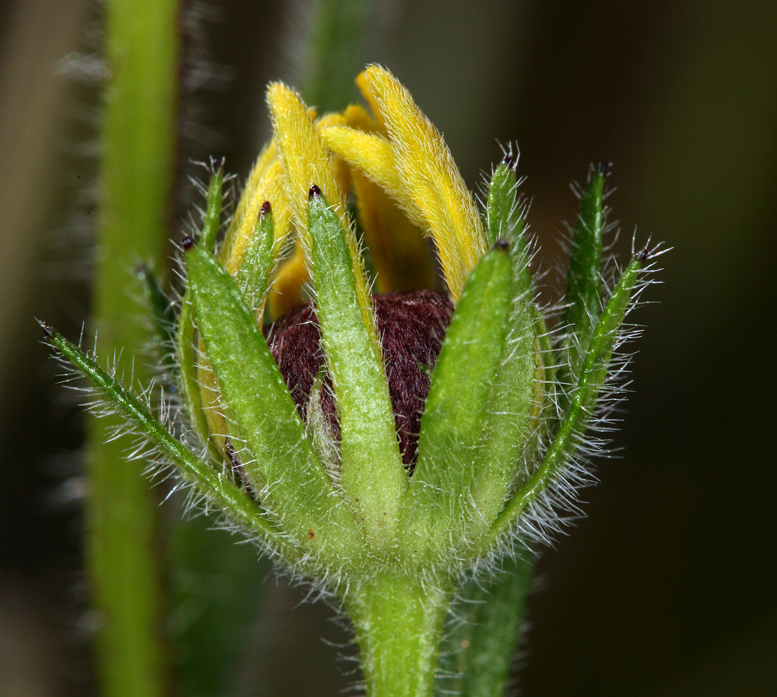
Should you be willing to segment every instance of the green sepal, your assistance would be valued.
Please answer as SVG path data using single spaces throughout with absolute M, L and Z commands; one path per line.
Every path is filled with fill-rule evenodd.
M 570 336 L 563 346 L 567 353 L 563 361 L 564 366 L 559 372 L 559 379 L 569 383 L 578 376 L 600 313 L 602 239 L 605 215 L 603 202 L 606 166 L 591 169 L 588 185 L 580 200 L 580 211 L 577 224 L 573 232 L 562 323 Z
M 263 302 L 268 287 L 270 274 L 275 264 L 274 245 L 274 219 L 269 204 L 265 203 L 260 213 L 254 234 L 244 255 L 237 273 L 237 283 L 242 294 L 245 305 L 253 312 L 257 320 L 263 315 Z
M 461 697 L 501 697 L 505 694 L 523 625 L 527 599 L 531 586 L 533 564 L 531 560 L 519 559 L 505 559 L 503 568 L 490 579 L 468 579 L 458 591 L 449 620 L 451 626 L 441 650 L 440 667 L 443 674 L 451 675 L 451 679 L 440 679 L 437 696 L 455 694 Z
M 532 281 L 526 242 L 523 234 L 524 222 L 515 203 L 517 182 L 511 167 L 506 161 L 496 169 L 490 183 L 488 199 L 488 228 L 490 236 L 508 240 L 512 248 L 513 283 L 508 333 L 500 366 L 493 383 L 485 417 L 479 459 L 478 470 L 489 474 L 474 480 L 472 489 L 473 507 L 472 523 L 481 527 L 482 532 L 487 532 L 500 510 L 516 475 L 528 476 L 523 467 L 527 441 L 539 422 L 538 410 L 543 396 L 545 379 L 537 330 L 539 314 L 532 301 Z
M 136 274 L 142 285 L 143 293 L 151 315 L 155 332 L 161 343 L 172 344 L 174 340 L 174 330 L 177 319 L 175 304 L 162 290 L 156 278 L 150 268 L 144 263 L 140 263 L 137 268 Z
M 522 234 L 525 226 L 525 222 L 520 213 L 517 198 L 517 191 L 518 183 L 512 167 L 512 160 L 505 161 L 499 164 L 493 173 L 489 186 L 487 200 L 487 223 L 486 228 L 488 243 L 492 246 L 500 239 L 507 239 L 513 247 L 520 245 L 521 252 L 525 253 L 525 245 Z
M 274 513 L 283 528 L 300 548 L 320 551 L 324 548 L 335 554 L 354 549 L 351 534 L 355 532 L 353 517 L 339 503 L 329 478 L 314 452 L 294 403 L 264 338 L 251 313 L 245 306 L 235 281 L 213 256 L 199 246 L 187 251 L 185 258 L 198 329 L 205 345 L 206 356 L 216 376 L 234 443 L 245 442 L 242 461 L 246 476 L 265 506 Z
M 426 550 L 445 555 L 452 540 L 469 536 L 469 522 L 475 512 L 471 510 L 471 494 L 475 478 L 490 477 L 491 473 L 478 467 L 480 460 L 478 451 L 492 385 L 504 351 L 508 329 L 513 285 L 512 264 L 506 245 L 501 245 L 483 256 L 470 274 L 447 331 L 433 374 L 420 428 L 417 463 L 402 509 L 402 530 L 406 532 L 408 549 Z
M 210 179 L 206 202 L 206 208 L 201 236 L 201 244 L 208 251 L 213 253 L 215 249 L 216 239 L 221 226 L 222 195 L 224 176 L 223 166 L 219 166 L 213 173 Z
M 196 328 L 194 324 L 193 307 L 190 293 L 188 288 L 182 299 L 181 310 L 179 315 L 176 336 L 176 353 L 178 365 L 180 389 L 186 406 L 186 411 L 192 421 L 193 426 L 202 444 L 207 446 L 214 456 L 220 457 L 216 448 L 210 437 L 210 431 L 203 405 L 202 396 L 197 376 L 197 349 L 195 345 Z
M 327 471 L 334 478 L 339 477 L 340 465 L 340 452 L 328 416 L 322 406 L 323 393 L 325 380 L 328 374 L 326 364 L 322 364 L 313 382 L 306 409 L 307 419 L 306 425 L 308 435 L 311 440 L 314 450 Z
M 312 269 L 322 341 L 332 379 L 341 430 L 340 454 L 341 458 L 340 484 L 350 504 L 356 511 L 371 542 L 379 548 L 392 545 L 400 498 L 408 482 L 401 457 L 382 356 L 377 352 L 358 302 L 352 261 L 346 233 L 337 215 L 320 193 L 313 193 L 308 204 L 309 228 L 312 241 Z
M 212 501 L 215 506 L 221 509 L 247 532 L 260 535 L 263 539 L 276 548 L 293 554 L 277 527 L 268 518 L 259 506 L 245 491 L 201 461 L 172 436 L 164 425 L 157 420 L 143 401 L 123 386 L 99 366 L 95 361 L 49 326 L 41 323 L 51 344 L 79 370 L 123 416 L 131 421 L 137 431 L 154 443 L 165 456 L 174 464 L 185 479 L 193 484 Z
M 525 483 L 521 485 L 504 507 L 494 523 L 483 547 L 483 552 L 512 527 L 518 516 L 546 490 L 574 453 L 595 409 L 600 390 L 607 376 L 612 355 L 633 291 L 644 262 L 644 252 L 634 256 L 621 277 L 595 327 L 579 379 L 571 397 L 570 406 L 542 462 Z
M 140 263 L 137 268 L 136 275 L 141 283 L 144 296 L 152 321 L 158 345 L 162 353 L 160 359 L 169 375 L 178 376 L 178 368 L 172 352 L 176 340 L 175 333 L 177 317 L 174 301 L 163 292 L 156 278 L 150 268 L 144 263 Z
M 175 341 L 180 379 L 180 388 L 193 426 L 202 443 L 207 446 L 215 457 L 220 458 L 218 450 L 210 437 L 210 430 L 205 412 L 197 374 L 197 349 L 195 345 L 196 329 L 194 322 L 192 301 L 188 287 L 183 294 Z M 220 226 L 222 207 L 223 169 L 221 165 L 211 176 L 206 199 L 206 205 L 201 236 L 202 243 L 208 251 L 213 251 Z

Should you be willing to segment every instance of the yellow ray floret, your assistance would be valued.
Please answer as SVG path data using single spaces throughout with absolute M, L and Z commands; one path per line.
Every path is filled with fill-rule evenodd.
M 293 252 L 284 262 L 279 270 L 268 296 L 268 311 L 270 319 L 274 320 L 281 317 L 289 310 L 302 301 L 302 288 L 309 279 L 309 275 L 302 246 L 297 244 Z
M 356 77 L 355 81 L 361 93 L 371 110 L 376 124 L 376 129 L 380 134 L 385 135 L 386 131 L 384 120 L 377 101 L 371 91 L 369 83 L 365 72 Z
M 434 287 L 434 276 L 426 242 L 421 231 L 399 208 L 384 190 L 357 169 L 352 174 L 353 189 L 356 195 L 357 212 L 376 274 L 376 288 L 379 293 L 394 291 L 412 291 Z
M 330 160 L 333 173 L 336 181 L 344 198 L 347 200 L 351 187 L 350 171 L 348 165 L 339 157 L 335 155 Z M 334 126 L 344 126 L 348 123 L 345 116 L 339 113 L 328 113 L 319 118 L 315 122 L 315 126 L 320 136 L 323 129 Z
M 370 133 L 378 133 L 385 136 L 385 131 L 362 106 L 354 104 L 350 104 L 343 113 L 344 119 L 344 124 L 362 131 Z M 326 124 L 327 126 L 332 125 L 340 125 L 338 124 Z
M 329 204 L 334 207 L 345 228 L 350 224 L 343 193 L 336 180 L 331 163 L 331 157 L 324 147 L 317 133 L 313 118 L 297 93 L 282 83 L 271 83 L 267 91 L 267 100 L 273 125 L 273 129 L 285 175 L 289 197 L 295 225 L 300 232 L 305 246 L 309 248 L 307 233 L 307 209 L 310 186 L 314 184 L 319 186 Z
M 378 66 L 370 66 L 360 77 L 359 85 L 367 90 L 376 103 L 386 127 L 389 139 L 393 147 L 395 165 L 402 187 L 402 205 L 409 210 L 413 206 L 421 212 L 435 240 L 448 285 L 454 300 L 459 297 L 468 273 L 486 250 L 486 239 L 474 200 L 467 188 L 441 135 L 416 105 L 408 91 L 390 72 Z
M 275 142 L 273 139 L 263 150 L 250 174 L 245 188 L 229 226 L 221 250 L 221 260 L 227 270 L 234 275 L 239 269 L 248 246 L 256 231 L 261 207 L 266 200 L 272 205 L 274 224 L 274 235 L 273 250 L 276 255 L 280 252 L 291 230 L 291 210 L 289 206 L 288 196 L 283 186 L 283 171 Z
M 321 134 L 324 144 L 348 163 L 362 171 L 373 181 L 395 198 L 406 211 L 413 223 L 424 229 L 428 228 L 428 224 L 420 209 L 416 206 L 414 201 L 405 194 L 405 185 L 397 168 L 393 145 L 382 136 L 342 126 L 321 129 Z
M 297 239 L 293 253 L 280 265 L 268 299 L 268 306 L 269 316 L 271 320 L 277 319 L 293 307 L 303 301 L 303 288 L 310 281 L 309 271 L 305 262 L 304 251 L 301 240 Z M 350 172 L 346 163 L 340 157 L 331 157 L 331 165 L 335 180 L 343 196 L 347 197 L 351 187 L 351 181 Z M 347 122 L 343 115 L 336 113 L 329 113 L 314 121 L 318 131 L 329 126 L 346 124 Z M 309 110 L 310 116 L 315 117 L 315 110 Z M 286 181 L 281 168 L 281 180 Z M 279 254 L 281 249 L 274 249 L 274 254 Z
M 341 188 L 338 184 L 332 167 L 331 158 L 320 137 L 308 110 L 297 93 L 281 83 L 273 83 L 268 87 L 267 96 L 275 137 L 284 171 L 291 209 L 305 250 L 310 250 L 307 214 L 308 198 L 311 185 L 315 184 L 319 186 L 329 204 L 333 206 L 340 219 L 348 238 L 349 250 L 352 258 L 357 297 L 364 322 L 373 340 L 373 348 L 380 356 L 380 348 L 371 307 L 371 295 L 364 271 L 362 258 Z

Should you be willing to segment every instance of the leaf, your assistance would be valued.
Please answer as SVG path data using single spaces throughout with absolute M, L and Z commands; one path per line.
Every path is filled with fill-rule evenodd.
M 170 553 L 172 558 L 171 593 L 171 616 L 173 661 L 180 677 L 180 693 L 185 697 L 219 697 L 231 693 L 245 657 L 245 647 L 249 644 L 251 629 L 259 614 L 265 582 L 272 569 L 272 562 L 266 557 L 258 557 L 256 546 L 238 543 L 235 537 L 213 528 L 215 522 L 208 516 L 199 516 L 194 518 L 175 521 L 171 533 Z

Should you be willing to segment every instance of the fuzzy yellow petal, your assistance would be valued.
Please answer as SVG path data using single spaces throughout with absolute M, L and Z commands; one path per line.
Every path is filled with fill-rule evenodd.
M 331 166 L 336 180 L 344 197 L 347 199 L 351 189 L 351 181 L 349 167 L 340 157 L 335 156 L 331 158 Z M 329 113 L 316 120 L 315 125 L 319 135 L 323 129 L 334 126 L 343 126 L 348 124 L 346 118 L 343 114 L 335 113 Z
M 292 254 L 283 263 L 270 290 L 268 298 L 268 310 L 270 318 L 274 320 L 282 316 L 290 309 L 302 301 L 302 287 L 309 281 L 309 275 L 302 247 L 298 243 Z
M 262 182 L 266 181 L 270 167 L 278 161 L 278 152 L 276 142 L 272 139 L 262 150 L 248 177 L 243 194 L 239 201 L 227 233 L 228 238 L 235 230 L 243 225 L 245 221 L 257 218 L 263 201 L 258 201 L 257 191 L 261 188 Z
M 283 165 L 294 223 L 301 234 L 305 246 L 309 249 L 307 211 L 309 191 L 313 183 L 319 186 L 328 202 L 333 205 L 345 228 L 350 226 L 344 195 L 335 178 L 331 164 L 331 158 L 320 139 L 309 111 L 297 93 L 282 83 L 271 83 L 267 91 L 267 99 L 280 158 Z
M 265 201 L 269 201 L 272 207 L 274 220 L 274 239 L 273 248 L 276 254 L 280 252 L 291 230 L 291 211 L 283 180 L 283 169 L 278 156 L 278 151 L 274 141 L 270 141 L 260 155 L 251 173 L 227 231 L 224 243 L 221 250 L 221 261 L 230 274 L 236 274 L 242 262 L 246 250 L 256 230 L 261 207 Z
M 409 291 L 432 288 L 434 284 L 434 277 L 426 242 L 420 229 L 412 223 L 385 191 L 358 170 L 354 170 L 352 174 L 353 188 L 356 195 L 357 212 L 376 273 L 376 287 L 378 292 Z
M 383 116 L 380 110 L 379 104 L 372 92 L 370 86 L 366 73 L 362 72 L 355 81 L 361 93 L 371 110 L 379 132 L 384 135 L 386 134 L 386 129 Z
M 321 130 L 321 135 L 326 146 L 348 163 L 362 171 L 373 181 L 395 198 L 415 224 L 424 229 L 429 226 L 412 197 L 407 195 L 406 189 L 396 165 L 394 150 L 391 143 L 380 135 L 368 133 L 348 127 L 336 126 Z
M 370 66 L 363 74 L 363 82 L 376 102 L 385 124 L 393 148 L 396 168 L 405 194 L 421 212 L 435 240 L 449 288 L 454 299 L 458 298 L 463 288 L 467 275 L 487 249 L 485 236 L 474 199 L 467 188 L 441 135 L 417 106 L 404 86 L 388 71 L 378 66 Z
M 329 151 L 325 148 L 307 108 L 297 93 L 281 83 L 272 83 L 267 90 L 267 100 L 273 125 L 274 133 L 285 175 L 291 210 L 305 250 L 310 250 L 307 209 L 309 191 L 312 184 L 318 185 L 326 199 L 338 215 L 348 238 L 349 249 L 353 264 L 357 298 L 365 325 L 373 340 L 373 347 L 380 356 L 380 347 L 371 306 L 371 294 L 364 270 L 362 257 L 343 193 L 336 180 Z
M 268 300 L 268 311 L 271 319 L 276 319 L 303 300 L 302 289 L 309 280 L 309 272 L 305 264 L 304 253 L 301 242 L 297 240 L 294 251 L 291 256 L 281 264 L 272 287 Z M 348 166 L 338 157 L 333 157 L 330 162 L 336 182 L 345 197 L 350 190 L 351 182 Z M 330 113 L 323 116 L 315 121 L 315 126 L 317 130 L 335 125 L 343 125 L 348 123 L 342 114 Z M 308 110 L 311 115 L 315 115 L 314 110 Z M 276 249 L 275 253 L 280 253 L 281 249 Z
M 362 106 L 354 104 L 350 104 L 346 109 L 343 115 L 346 124 L 344 124 L 365 132 L 380 132 L 381 128 L 378 124 Z M 329 125 L 339 125 L 337 124 L 326 124 Z M 381 135 L 385 135 L 384 131 Z

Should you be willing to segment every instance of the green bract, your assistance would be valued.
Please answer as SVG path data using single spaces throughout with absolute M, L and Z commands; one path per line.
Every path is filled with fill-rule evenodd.
M 188 424 L 201 442 L 199 455 L 176 439 L 148 405 L 50 327 L 45 327 L 51 343 L 91 380 L 102 394 L 211 505 L 290 570 L 337 594 L 354 624 L 368 695 L 430 695 L 447 611 L 457 588 L 464 599 L 493 598 L 493 603 L 464 611 L 489 630 L 457 627 L 451 634 L 471 649 L 446 660 L 449 670 L 464 669 L 455 684 L 467 694 L 500 694 L 521 614 L 530 571 L 524 562 L 475 586 L 469 580 L 477 569 L 498 567 L 501 558 L 558 524 L 553 504 L 568 497 L 584 471 L 576 460 L 589 423 L 618 393 L 608 379 L 627 311 L 634 305 L 649 252 L 636 253 L 612 288 L 603 292 L 600 272 L 604 223 L 604 169 L 592 170 L 573 237 L 563 316 L 552 334 L 535 300 L 523 212 L 517 204 L 514 162 L 509 157 L 493 171 L 482 219 L 436 131 L 391 74 L 372 66 L 360 84 L 376 113 L 357 107 L 315 121 L 299 98 L 285 86 L 272 86 L 269 99 L 277 132 L 258 162 L 221 243 L 223 172 L 212 175 L 200 241 L 185 239 L 186 286 L 180 303 L 172 306 L 144 268 L 142 274 L 160 334 L 177 349 L 168 369 L 183 400 Z M 332 155 L 351 172 L 362 227 L 375 250 L 388 222 L 406 213 L 402 236 L 427 234 L 434 239 L 455 308 L 449 326 L 428 326 L 442 346 L 419 371 L 422 413 L 415 461 L 403 463 L 390 378 L 395 356 L 381 342 L 356 228 L 346 207 L 348 196 Z M 284 304 L 271 294 L 282 288 L 293 299 L 308 279 L 321 339 L 310 350 L 325 357 L 307 395 L 292 395 L 263 332 L 263 317 Z M 325 410 L 327 393 L 334 399 L 334 414 Z

